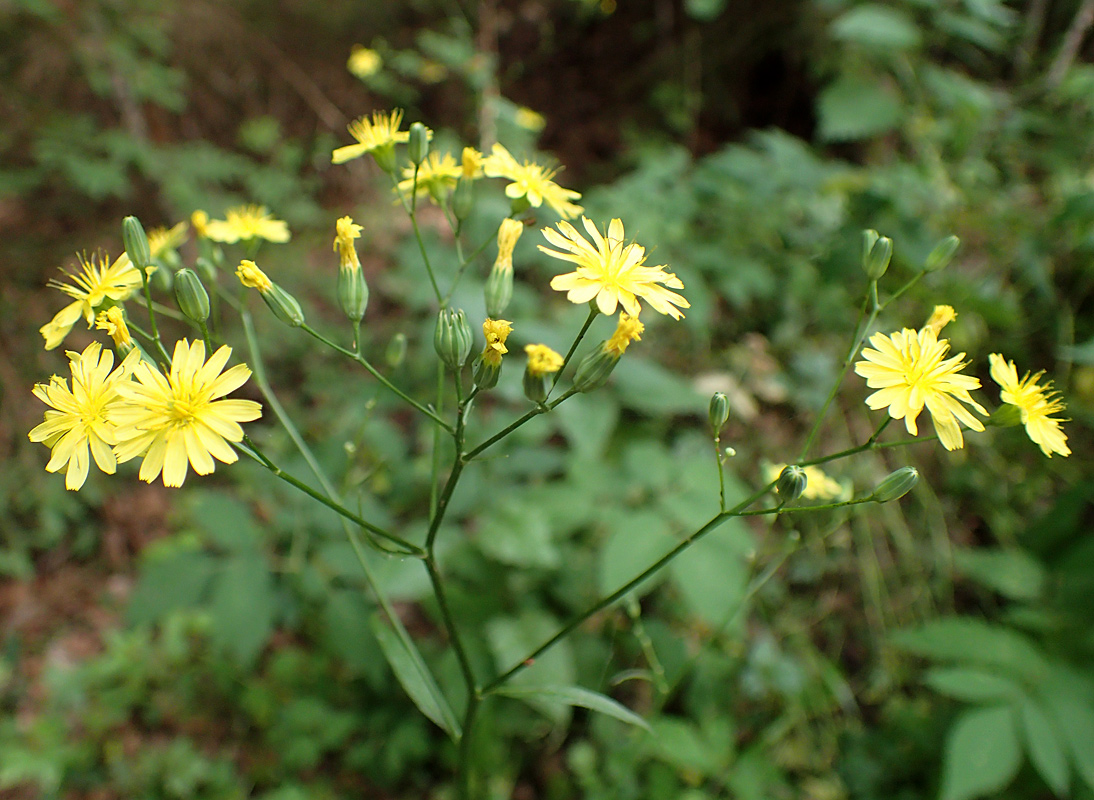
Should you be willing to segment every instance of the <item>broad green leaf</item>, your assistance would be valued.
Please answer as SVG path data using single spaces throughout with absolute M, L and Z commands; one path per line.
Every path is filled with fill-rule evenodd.
M 997 674 L 977 669 L 955 668 L 937 668 L 929 671 L 924 679 L 925 683 L 940 694 L 967 702 L 1011 701 L 1021 695 L 1021 688 L 1013 681 Z
M 621 359 L 613 373 L 618 395 L 624 406 L 655 416 L 662 416 L 667 414 L 704 413 L 706 400 L 700 397 L 692 385 L 674 373 L 654 362 L 637 357 Z
M 274 627 L 276 600 L 272 577 L 264 558 L 255 554 L 226 559 L 214 579 L 210 600 L 210 611 L 213 617 L 211 638 L 214 645 L 228 652 L 242 666 L 250 665 L 261 651 Z
M 903 116 L 902 103 L 892 90 L 878 81 L 857 77 L 845 76 L 832 83 L 821 92 L 818 100 L 819 136 L 823 141 L 852 141 L 871 137 L 888 131 L 897 125 Z
M 661 716 L 651 720 L 652 738 L 647 739 L 650 754 L 670 764 L 680 770 L 693 771 L 705 776 L 716 775 L 724 766 L 722 756 L 728 757 L 731 753 L 718 754 L 709 744 L 706 738 L 694 723 L 687 719 L 671 716 Z
M 546 510 L 503 497 L 482 519 L 474 541 L 485 554 L 502 563 L 516 566 L 549 568 L 559 566 L 559 554 L 552 540 L 550 527 Z
M 503 686 L 497 689 L 493 693 L 520 699 L 526 699 L 533 696 L 563 703 L 572 706 L 586 708 L 615 718 L 628 724 L 637 726 L 649 730 L 650 726 L 644 719 L 608 696 L 590 690 L 575 686 L 541 685 L 526 685 L 522 686 Z
M 917 47 L 921 41 L 920 31 L 911 18 L 896 8 L 870 4 L 864 4 L 853 8 L 835 20 L 830 29 L 834 38 L 855 43 L 870 48 L 884 51 L 895 50 L 907 50 Z
M 743 555 L 749 548 L 748 534 L 738 520 L 730 520 L 724 527 L 708 534 L 679 555 L 669 567 L 673 583 L 679 591 L 690 611 L 710 626 L 720 628 L 740 606 L 747 590 L 749 571 Z
M 952 617 L 935 620 L 917 628 L 899 631 L 890 639 L 895 646 L 923 657 L 938 660 L 998 667 L 1031 683 L 1042 680 L 1048 670 L 1048 665 L 1042 653 L 1028 638 L 1013 630 L 969 617 Z
M 1067 670 L 1055 669 L 1049 679 L 1038 687 L 1041 695 L 1048 703 L 1077 771 L 1087 785 L 1094 789 L 1094 696 L 1088 683 Z
M 225 493 L 207 490 L 198 492 L 189 498 L 187 505 L 188 517 L 192 525 L 202 531 L 210 543 L 219 549 L 231 551 L 254 550 L 259 542 L 259 530 L 248 507 L 239 500 Z
M 216 570 L 216 559 L 204 553 L 195 551 L 177 551 L 160 558 L 143 560 L 137 585 L 129 601 L 127 616 L 131 624 L 139 625 L 157 622 L 173 610 L 197 606 L 204 600 L 209 584 Z
M 1041 597 L 1045 581 L 1044 567 L 1035 559 L 1021 550 L 984 549 L 957 551 L 954 555 L 955 563 L 959 571 L 967 575 L 985 587 L 993 590 L 1012 600 L 1031 600 Z
M 495 619 L 487 625 L 486 632 L 489 644 L 499 670 L 508 670 L 557 632 L 562 625 L 554 618 L 543 611 L 528 611 L 517 617 Z M 563 639 L 537 657 L 510 681 L 509 686 L 565 686 L 573 684 L 576 679 L 576 671 L 572 646 L 568 640 Z M 522 698 L 561 727 L 567 723 L 572 712 L 566 703 L 540 695 L 530 695 Z
M 1022 755 L 1017 733 L 1013 709 L 1005 706 L 970 710 L 961 715 L 950 730 L 945 747 L 940 800 L 967 800 L 998 792 L 1012 781 L 1022 763 Z
M 1022 696 L 1019 706 L 1019 713 L 1023 738 L 1032 763 L 1046 783 L 1058 797 L 1069 795 L 1070 781 L 1070 769 L 1064 744 L 1053 722 L 1039 705 L 1028 696 Z
M 374 615 L 371 626 L 387 661 L 400 684 L 421 712 L 428 718 L 448 733 L 451 738 L 458 741 L 462 735 L 459 723 L 417 650 L 383 622 L 380 617 Z
M 605 516 L 605 520 L 611 527 L 611 533 L 600 554 L 599 575 L 599 588 L 602 595 L 610 594 L 632 580 L 672 549 L 678 543 L 668 532 L 671 526 L 664 517 L 652 511 L 637 511 L 625 513 L 613 513 Z M 651 576 L 632 590 L 639 597 L 653 589 L 665 576 L 665 572 L 661 571 Z
M 580 457 L 588 458 L 601 456 L 616 427 L 620 415 L 619 403 L 608 393 L 577 394 L 558 408 L 555 413 L 568 442 Z

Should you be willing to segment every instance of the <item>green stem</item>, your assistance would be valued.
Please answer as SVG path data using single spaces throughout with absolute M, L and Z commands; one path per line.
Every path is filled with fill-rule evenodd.
M 595 304 L 590 304 L 590 312 L 583 325 L 570 347 L 559 370 L 554 375 L 548 395 L 549 396 L 558 382 L 592 323 L 600 312 Z
M 798 506 L 788 507 L 781 503 L 777 506 L 749 511 L 742 511 L 736 516 L 759 516 L 771 514 L 795 513 L 804 511 L 808 512 L 832 509 L 856 505 L 873 501 L 871 496 L 845 501 L 820 505 Z
M 150 282 L 146 269 L 142 268 L 138 268 L 142 281 L 143 288 L 150 324 L 152 341 L 162 359 L 160 366 L 166 371 L 171 363 L 171 357 L 167 352 L 163 344 L 158 330 L 155 312 L 151 295 Z
M 426 555 L 424 560 L 447 634 L 455 652 L 468 693 L 469 701 L 479 690 L 468 657 L 449 607 L 441 576 L 433 553 L 431 549 Z
M 418 167 L 416 164 L 410 202 L 408 203 L 398 188 L 398 181 L 393 172 L 390 176 L 393 182 L 397 194 L 411 222 L 415 237 L 436 298 L 441 307 L 445 306 L 431 263 L 422 238 L 416 215 L 417 181 Z
M 456 288 L 466 269 L 474 259 L 478 257 L 497 236 L 497 230 L 492 235 L 485 240 L 469 255 L 465 258 L 459 255 L 461 249 L 458 237 L 456 241 L 457 245 L 457 254 L 460 261 L 456 274 L 451 287 L 441 303 L 442 307 L 447 307 Z
M 713 440 L 719 481 L 719 494 L 720 512 L 726 512 L 724 466 L 722 461 L 722 457 L 720 439 L 720 433 L 715 435 Z
M 538 415 L 554 409 L 568 398 L 578 393 L 577 389 L 571 387 L 563 395 L 551 402 L 544 405 L 540 405 L 530 410 L 500 431 L 471 450 L 464 454 L 464 461 L 468 462 L 472 460 L 482 452 L 508 435 Z
M 471 749 L 473 727 L 482 698 L 481 694 L 477 690 L 469 695 L 463 723 L 463 735 L 460 741 L 459 754 L 459 794 L 460 800 L 472 800 L 473 794 L 472 756 Z
M 451 425 L 436 413 L 411 397 L 397 387 L 385 377 L 366 359 L 358 353 L 342 347 L 316 331 L 307 324 L 303 324 L 299 328 L 332 349 L 363 366 L 369 373 L 388 389 L 450 433 L 454 432 Z

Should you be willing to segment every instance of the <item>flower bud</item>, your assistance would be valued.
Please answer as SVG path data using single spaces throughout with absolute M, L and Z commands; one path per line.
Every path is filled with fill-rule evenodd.
M 864 269 L 869 279 L 873 281 L 879 280 L 885 273 L 889 266 L 892 254 L 893 243 L 890 238 L 881 235 L 864 256 Z
M 573 380 L 575 388 L 581 392 L 590 392 L 600 387 L 606 382 L 619 360 L 619 356 L 600 346 L 582 359 L 577 366 Z
M 408 156 L 411 162 L 417 166 L 421 164 L 427 157 L 429 150 L 429 141 L 431 133 L 427 127 L 420 122 L 414 122 L 409 127 L 408 150 Z
M 481 391 L 489 390 L 496 386 L 500 375 L 501 366 L 500 361 L 496 364 L 489 359 L 480 354 L 473 362 L 473 379 L 476 386 Z
M 123 219 L 123 241 L 125 249 L 131 263 L 139 270 L 143 270 L 151 265 L 152 261 L 150 248 L 145 231 L 139 220 L 134 216 L 128 216 Z
M 556 373 L 562 368 L 564 361 L 563 357 L 547 346 L 542 344 L 530 344 L 525 346 L 525 350 L 528 356 L 528 361 L 523 380 L 523 386 L 526 397 L 536 404 L 541 404 L 545 401 L 549 391 L 547 383 L 547 376 Z
M 862 229 L 862 266 L 865 271 L 868 260 L 869 254 L 880 237 L 880 235 L 876 230 L 870 229 Z
M 513 286 L 513 269 L 499 269 L 495 267 L 489 274 L 484 291 L 487 315 L 493 318 L 501 317 L 511 301 Z
M 793 501 L 799 498 L 805 490 L 807 483 L 807 477 L 804 469 L 795 465 L 787 465 L 781 472 L 776 483 L 776 488 L 784 503 Z
M 444 308 L 439 312 L 434 338 L 435 349 L 442 360 L 452 371 L 460 371 L 466 362 L 473 344 L 473 334 L 463 311 L 450 308 Z
M 711 399 L 709 407 L 708 417 L 715 434 L 719 433 L 721 429 L 725 424 L 728 419 L 729 413 L 729 402 L 727 396 L 721 392 L 715 392 Z
M 381 170 L 390 174 L 395 173 L 397 168 L 394 144 L 389 142 L 374 149 L 371 153 L 375 161 Z
M 996 427 L 1014 427 L 1022 424 L 1022 411 L 1018 406 L 1010 403 L 1004 403 L 996 409 L 985 422 L 986 425 Z
M 403 362 L 405 358 L 407 350 L 407 337 L 401 332 L 395 334 L 389 342 L 388 346 L 385 353 L 385 359 L 388 365 L 393 368 L 399 367 Z
M 195 262 L 196 269 L 200 276 L 206 280 L 212 282 L 216 282 L 216 268 L 212 262 L 207 258 L 203 256 L 198 256 Z
M 210 311 L 209 297 L 199 277 L 193 270 L 186 268 L 181 268 L 175 274 L 174 288 L 177 302 L 182 313 L 191 320 L 198 323 L 203 323 L 208 319 Z
M 461 178 L 457 184 L 452 197 L 451 206 L 454 215 L 457 220 L 461 222 L 469 216 L 474 204 L 474 189 L 473 180 L 466 178 Z
M 369 289 L 362 271 L 359 267 L 358 269 L 340 269 L 337 286 L 337 293 L 340 305 L 347 318 L 352 322 L 360 322 L 365 313 L 369 298 Z
M 869 499 L 879 503 L 884 503 L 901 498 L 910 491 L 918 483 L 919 474 L 916 468 L 908 466 L 897 470 L 888 475 L 876 488 Z
M 960 240 L 957 236 L 951 235 L 944 239 L 935 246 L 926 259 L 923 270 L 928 273 L 940 270 L 947 266 L 953 257 L 960 244 Z

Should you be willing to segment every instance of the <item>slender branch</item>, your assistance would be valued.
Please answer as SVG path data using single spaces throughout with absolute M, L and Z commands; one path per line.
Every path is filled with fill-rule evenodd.
M 1083 40 L 1094 24 L 1094 0 L 1083 0 L 1065 35 L 1064 40 L 1055 58 L 1045 79 L 1045 84 L 1050 90 L 1056 88 L 1063 80 L 1078 55 Z
M 151 295 L 149 278 L 145 268 L 137 268 L 142 278 L 143 289 L 146 302 L 146 308 L 148 312 L 150 323 L 152 341 L 158 351 L 158 355 L 162 358 L 161 367 L 167 368 L 171 363 L 171 357 L 167 352 L 163 344 L 157 327 L 156 316 Z
M 470 462 L 482 452 L 508 435 L 538 415 L 552 410 L 573 395 L 578 393 L 577 389 L 571 387 L 563 395 L 547 404 L 537 406 L 526 413 L 500 431 L 471 450 L 464 454 L 464 462 Z
M 599 310 L 595 304 L 590 304 L 590 310 L 589 314 L 570 347 L 559 370 L 555 374 L 548 392 L 548 396 L 557 384 L 566 368 L 592 323 L 599 314 Z

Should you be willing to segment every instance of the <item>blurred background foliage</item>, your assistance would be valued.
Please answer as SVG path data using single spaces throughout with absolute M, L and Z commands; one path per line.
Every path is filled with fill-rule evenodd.
M 1094 798 L 1094 554 L 1090 423 L 1094 400 L 1094 74 L 1090 0 L 897 0 L 875 3 L 846 0 L 517 0 L 300 3 L 6 0 L 0 3 L 0 266 L 0 795 L 16 798 L 444 798 L 455 751 L 415 709 L 389 671 L 369 622 L 375 613 L 335 517 L 242 464 L 179 492 L 93 476 L 80 494 L 67 493 L 25 436 L 42 414 L 28 388 L 60 368 L 36 332 L 60 301 L 44 284 L 77 251 L 120 250 L 119 218 L 132 212 L 153 227 L 240 202 L 265 203 L 295 231 L 292 245 L 263 257 L 315 316 L 334 326 L 332 220 L 349 212 L 366 227 L 362 258 L 373 289 L 366 345 L 378 356 L 399 332 L 411 343 L 398 380 L 426 392 L 433 375 L 413 354 L 429 344 L 430 306 L 413 243 L 372 166 L 329 167 L 349 118 L 398 104 L 438 130 L 438 146 L 503 140 L 514 152 L 550 152 L 597 221 L 614 217 L 684 279 L 693 310 L 678 327 L 653 320 L 608 387 L 525 427 L 500 457 L 469 471 L 454 500 L 440 558 L 474 659 L 483 673 L 507 667 L 597 595 L 622 584 L 717 508 L 704 401 L 714 389 L 730 394 L 731 495 L 761 483 L 754 464 L 792 459 L 843 357 L 863 288 L 858 231 L 872 226 L 897 242 L 891 273 L 906 279 L 943 235 L 961 236 L 959 257 L 890 310 L 880 327 L 920 326 L 936 302 L 954 304 L 961 316 L 946 331 L 986 384 L 986 353 L 1002 351 L 1023 370 L 1045 369 L 1067 397 L 1072 458 L 1046 460 L 1017 429 L 990 430 L 953 454 L 926 443 L 834 468 L 860 490 L 909 460 L 928 478 L 901 505 L 727 527 L 539 660 L 527 677 L 606 691 L 650 720 L 650 734 L 565 706 L 499 699 L 486 707 L 495 738 L 478 746 L 495 797 L 609 800 Z M 343 492 L 383 525 L 407 525 L 428 497 L 429 447 L 376 384 L 354 377 L 266 318 L 259 329 L 274 384 Z M 543 291 L 552 272 L 528 235 L 517 247 L 516 339 L 564 342 L 583 314 Z M 375 556 L 374 565 L 451 697 L 461 686 L 419 567 Z M 853 379 L 822 437 L 830 451 L 863 441 L 873 429 Z M 494 430 L 521 396 L 514 373 L 482 407 L 482 431 Z M 484 239 L 506 207 L 483 202 L 469 224 L 472 241 Z M 307 471 L 276 427 L 259 432 L 293 472 Z M 345 69 L 355 44 L 379 54 L 377 71 Z M 481 313 L 481 269 L 456 302 Z

